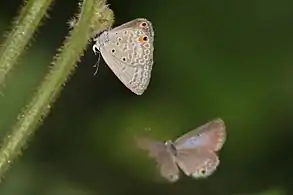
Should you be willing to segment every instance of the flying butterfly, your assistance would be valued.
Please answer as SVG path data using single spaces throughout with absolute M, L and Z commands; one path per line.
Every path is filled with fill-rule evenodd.
M 224 121 L 219 118 L 211 121 L 185 134 L 174 141 L 169 140 L 164 142 L 162 142 L 145 137 L 136 137 L 136 140 L 139 147 L 149 152 L 149 156 L 155 159 L 160 170 L 161 175 L 169 181 L 174 182 L 179 179 L 179 168 L 187 175 L 197 179 L 200 178 L 205 178 L 211 175 L 215 171 L 219 164 L 219 159 L 217 153 L 222 147 L 226 139 L 226 133 Z

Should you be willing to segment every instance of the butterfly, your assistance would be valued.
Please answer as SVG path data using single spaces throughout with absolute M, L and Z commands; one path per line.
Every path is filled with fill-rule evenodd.
M 133 20 L 112 29 L 102 32 L 98 37 L 94 39 L 95 42 L 92 48 L 95 54 L 100 53 L 106 63 L 122 83 L 129 89 L 134 93 L 138 95 L 142 95 L 149 85 L 153 63 L 154 41 L 154 31 L 151 22 L 144 18 L 138 18 Z
M 136 140 L 139 147 L 149 152 L 149 156 L 155 159 L 160 170 L 161 175 L 169 181 L 174 182 L 179 179 L 179 167 L 186 175 L 197 179 L 200 178 L 205 178 L 211 175 L 215 171 L 219 164 L 219 159 L 217 153 L 222 147 L 226 139 L 226 133 L 224 121 L 219 118 L 217 118 L 191 131 L 176 139 L 174 142 L 170 140 L 163 142 L 144 137 L 136 137 Z

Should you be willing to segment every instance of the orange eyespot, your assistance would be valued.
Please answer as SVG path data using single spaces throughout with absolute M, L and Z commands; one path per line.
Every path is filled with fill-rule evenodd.
M 138 40 L 140 43 L 144 43 L 144 42 L 148 41 L 148 37 L 144 35 L 141 35 L 138 39 Z

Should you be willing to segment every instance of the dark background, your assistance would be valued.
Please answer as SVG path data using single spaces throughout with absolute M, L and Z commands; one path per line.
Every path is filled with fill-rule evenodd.
M 293 122 L 293 5 L 293 1 L 285 0 L 274 1 L 270 0 L 225 1 L 211 0 L 150 0 L 146 1 L 120 0 L 108 1 L 115 14 L 116 26 L 138 17 L 145 17 L 152 21 L 155 31 L 155 44 L 154 63 L 151 82 L 146 92 L 141 96 L 137 96 L 128 90 L 102 61 L 97 76 L 92 76 L 95 70 L 93 66 L 97 59 L 89 46 L 76 71 L 71 77 L 52 109 L 22 155 L 6 175 L 5 181 L 0 188 L 0 195 L 30 195 L 34 194 L 55 195 L 121 195 L 139 194 L 198 195 L 238 195 L 251 194 L 274 195 L 293 194 L 292 187 L 293 157 L 292 152 Z M 133 135 L 143 132 L 147 129 L 151 129 L 150 134 L 159 139 L 172 139 L 216 117 L 221 117 L 226 123 L 228 136 L 227 141 L 220 153 L 220 165 L 214 174 L 205 180 L 196 180 L 182 176 L 181 180 L 174 184 L 162 182 L 157 179 L 154 161 L 133 145 Z M 77 1 L 63 1 L 57 0 L 49 12 L 50 18 L 44 21 L 26 53 L 9 79 L 0 101 L 0 136 L 4 136 L 16 119 L 17 114 L 25 103 L 29 101 L 32 93 L 46 72 L 57 49 L 61 44 L 68 31 L 67 21 L 77 12 Z M 0 27 L 3 41 L 5 32 L 10 29 L 12 20 L 17 14 L 22 1 L 18 0 L 3 0 L 0 4 Z

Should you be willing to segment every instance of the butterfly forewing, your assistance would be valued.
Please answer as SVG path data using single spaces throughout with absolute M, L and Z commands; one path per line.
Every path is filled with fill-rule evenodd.
M 161 152 L 166 150 L 166 148 L 163 142 L 152 139 L 146 136 L 137 136 L 134 138 L 138 147 L 149 152 L 150 157 L 154 157 L 158 156 Z
M 225 141 L 226 137 L 225 125 L 222 119 L 215 119 L 185 134 L 177 139 L 174 143 L 177 149 L 199 148 L 200 147 L 206 148 L 214 151 L 218 151 L 221 148 Z

